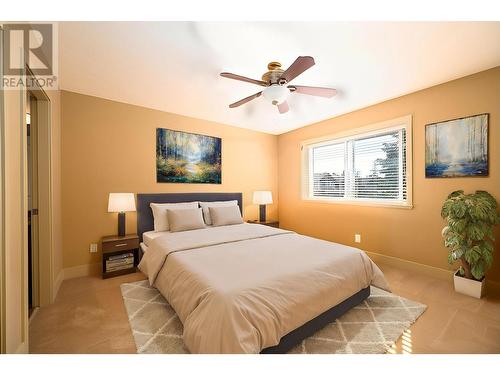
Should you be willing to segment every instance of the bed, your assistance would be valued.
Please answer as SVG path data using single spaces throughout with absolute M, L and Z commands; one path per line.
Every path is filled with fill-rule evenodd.
M 154 222 L 149 203 L 165 203 L 237 200 L 242 211 L 242 193 L 166 193 L 166 194 L 137 194 L 138 232 L 145 250 L 139 267 L 147 276 L 151 285 L 157 288 L 175 310 L 184 326 L 183 340 L 191 353 L 284 353 L 368 297 L 371 284 L 388 291 L 388 286 L 380 269 L 361 250 L 305 236 L 286 230 L 246 223 L 178 232 L 162 232 L 151 237 Z

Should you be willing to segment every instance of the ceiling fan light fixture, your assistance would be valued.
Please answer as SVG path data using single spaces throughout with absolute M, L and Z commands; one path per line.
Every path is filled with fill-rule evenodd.
M 288 88 L 286 86 L 282 86 L 277 84 L 273 84 L 264 89 L 262 93 L 264 97 L 274 105 L 278 105 L 283 103 L 287 98 L 290 92 Z
M 282 70 L 280 62 L 272 62 L 268 64 L 268 71 L 263 75 L 261 80 L 257 80 L 231 73 L 225 72 L 219 73 L 223 77 L 254 84 L 265 87 L 265 88 L 257 93 L 230 104 L 228 108 L 236 108 L 263 95 L 267 101 L 276 106 L 280 114 L 287 113 L 290 109 L 287 100 L 290 92 L 320 97 L 331 98 L 336 94 L 336 90 L 332 88 L 293 85 L 286 86 L 295 78 L 316 64 L 312 56 L 299 56 L 286 70 Z

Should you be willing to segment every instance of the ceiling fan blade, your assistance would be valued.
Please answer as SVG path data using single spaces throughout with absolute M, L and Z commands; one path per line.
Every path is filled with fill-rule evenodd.
M 229 105 L 230 108 L 234 108 L 246 103 L 252 100 L 261 96 L 262 92 L 258 92 L 258 93 L 252 95 L 238 101 Z
M 283 114 L 289 111 L 289 106 L 287 102 L 288 101 L 284 101 L 284 102 L 278 105 L 277 106 L 280 113 L 281 114 Z
M 289 67 L 281 76 L 280 79 L 284 79 L 289 82 L 298 76 L 311 67 L 316 64 L 312 56 L 299 56 Z
M 268 86 L 268 83 L 260 80 L 257 80 L 238 75 L 231 73 L 224 72 L 219 74 L 222 75 L 220 76 L 227 78 L 251 83 L 266 87 Z
M 337 91 L 336 89 L 319 87 L 304 86 L 300 86 L 294 85 L 292 86 L 288 86 L 289 89 L 293 92 L 303 94 L 323 97 L 330 98 L 336 95 Z

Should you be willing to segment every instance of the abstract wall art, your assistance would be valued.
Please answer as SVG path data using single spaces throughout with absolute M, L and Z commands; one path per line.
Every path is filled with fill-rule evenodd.
M 430 124 L 425 126 L 425 174 L 427 178 L 488 176 L 488 114 L 481 114 L 472 116 Z

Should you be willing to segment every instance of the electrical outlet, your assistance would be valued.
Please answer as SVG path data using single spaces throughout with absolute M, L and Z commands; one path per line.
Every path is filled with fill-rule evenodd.
M 90 253 L 96 253 L 97 251 L 97 245 L 96 243 L 92 243 L 91 245 L 90 243 Z
M 354 239 L 355 242 L 357 243 L 361 243 L 361 235 L 359 234 L 355 234 Z

